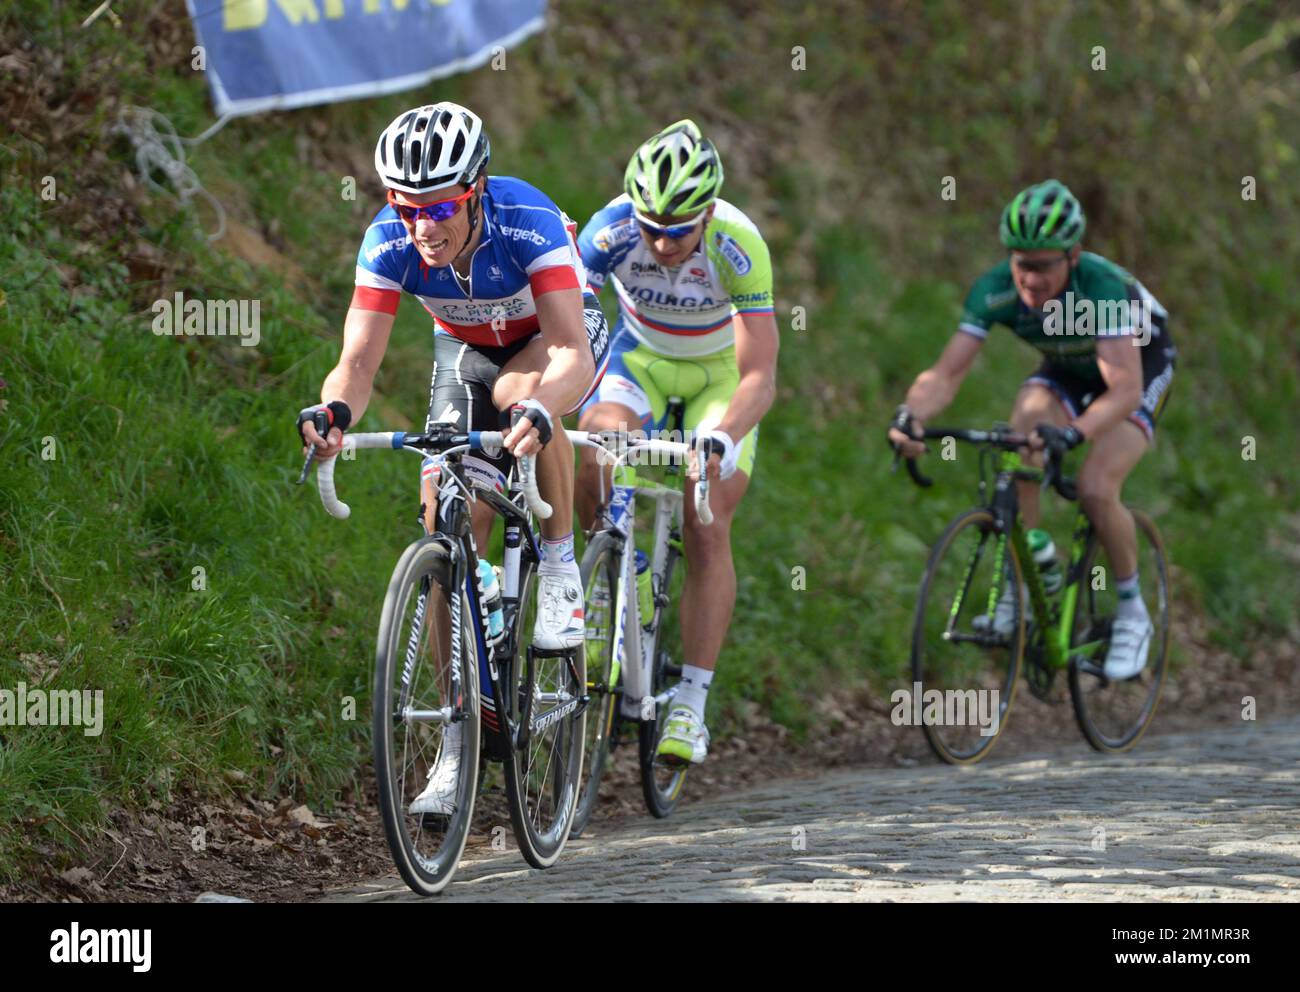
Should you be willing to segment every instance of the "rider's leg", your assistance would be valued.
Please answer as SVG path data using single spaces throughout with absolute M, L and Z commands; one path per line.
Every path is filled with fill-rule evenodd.
M 1063 398 L 1046 385 L 1043 381 L 1032 378 L 1024 383 L 1017 395 L 1011 417 L 1011 427 L 1018 432 L 1028 434 L 1039 424 L 1044 422 L 1060 426 L 1068 425 L 1071 415 L 1063 404 Z M 1021 515 L 1026 527 L 1032 528 L 1037 526 L 1040 518 L 1039 485 L 1033 482 L 1019 481 L 1017 485 L 1018 503 Z M 1021 448 L 1020 457 L 1025 464 L 1037 467 L 1042 466 L 1042 453 Z
M 573 531 L 574 462 L 573 445 L 565 432 L 562 417 L 576 410 L 593 385 L 591 381 L 575 384 L 563 401 L 563 409 L 549 410 L 552 420 L 552 437 L 536 458 L 539 494 L 552 506 L 553 514 L 539 525 L 543 536 L 538 574 L 538 612 L 533 644 L 544 649 L 572 649 L 581 645 L 584 631 L 583 597 Z M 493 401 L 499 410 L 508 410 L 513 404 L 533 396 L 554 355 L 540 336 L 535 337 L 505 364 L 493 387 Z M 601 330 L 602 355 L 593 355 L 599 373 L 607 345 L 603 333 L 603 318 L 596 310 Z M 590 336 L 594 327 L 590 314 L 586 316 Z
M 602 491 L 608 497 L 612 480 L 612 467 L 601 464 L 596 450 L 584 447 L 578 451 L 579 467 L 575 500 L 579 523 L 585 529 L 594 526 Z M 640 428 L 641 420 L 631 408 L 620 403 L 599 401 L 585 406 L 579 421 L 580 429 L 589 432 L 608 430 L 632 431 Z M 602 472 L 604 476 L 603 486 L 601 480 Z
M 1131 420 L 1124 420 L 1090 440 L 1088 453 L 1078 475 L 1079 502 L 1096 530 L 1112 568 L 1112 574 L 1105 578 L 1116 593 L 1117 603 L 1104 669 L 1109 678 L 1124 679 L 1137 675 L 1145 667 L 1154 630 L 1148 608 L 1142 596 L 1138 571 L 1136 524 L 1131 513 L 1122 503 L 1120 494 L 1123 482 L 1148 448 L 1147 432 Z
M 688 479 L 684 498 L 683 533 L 687 570 L 679 608 L 683 655 L 682 678 L 657 753 L 661 760 L 700 762 L 707 755 L 708 733 L 703 723 L 712 676 L 730 624 L 736 598 L 736 578 L 730 540 L 732 520 L 749 484 L 755 462 L 758 433 L 757 427 L 738 440 L 737 471 L 728 479 L 710 484 L 709 503 L 714 519 L 707 527 L 700 521 L 694 506 L 696 484 Z M 733 350 L 677 364 L 676 380 L 670 393 L 688 398 L 684 418 L 688 434 L 713 427 L 724 417 L 739 380 Z
M 665 402 L 649 372 L 647 360 L 651 354 L 620 320 L 615 326 L 607 370 L 591 399 L 582 409 L 579 425 L 582 430 L 593 432 L 604 430 L 647 430 L 664 411 Z M 586 448 L 579 451 L 579 471 L 576 501 L 580 526 L 588 528 L 594 525 L 602 490 L 608 496 L 613 469 L 603 466 L 605 485 L 601 487 L 602 464 L 595 450 Z
M 736 580 L 730 540 L 731 523 L 751 478 L 756 458 L 758 427 L 738 440 L 737 469 L 731 478 L 711 483 L 708 500 L 715 520 L 706 527 L 699 519 L 694 506 L 695 483 L 687 481 L 683 522 L 683 537 L 688 565 L 680 610 L 684 663 L 710 673 L 714 669 L 731 620 L 736 594 Z M 688 401 L 685 418 L 688 431 L 701 431 L 716 425 L 726 411 L 735 387 L 734 358 L 730 358 L 712 385 Z
M 436 423 L 447 423 L 463 430 L 492 430 L 497 428 L 498 414 L 491 402 L 490 383 L 496 376 L 496 354 L 469 345 L 447 334 L 439 333 L 434 336 L 435 358 L 425 430 L 431 430 Z M 495 515 L 491 508 L 476 501 L 471 507 L 471 527 L 478 549 L 486 548 Z M 421 500 L 424 506 L 424 525 L 429 534 L 437 530 L 435 495 L 431 480 L 421 479 Z M 480 453 L 466 456 L 467 463 L 471 460 L 485 472 L 501 471 L 502 459 L 490 460 Z
M 566 409 L 548 411 L 552 419 L 552 438 L 536 458 L 539 494 L 553 507 L 553 515 L 539 525 L 546 538 L 557 538 L 572 533 L 573 503 L 573 445 L 565 433 L 561 418 L 577 406 L 590 383 L 580 383 L 573 387 L 571 396 L 566 397 Z M 537 388 L 551 359 L 551 351 L 540 336 L 535 337 L 504 366 L 493 388 L 493 400 L 499 410 L 506 411 L 514 404 L 531 397 Z
M 688 480 L 683 525 L 683 536 L 688 564 L 681 602 L 679 606 L 684 663 L 710 671 L 714 669 L 732 617 L 736 594 L 736 578 L 730 540 L 732 519 L 749 485 L 749 476 L 738 470 L 731 478 L 712 483 L 709 494 L 709 504 L 714 516 L 713 523 L 706 526 L 699 519 L 694 506 L 694 483 Z
M 1113 426 L 1089 441 L 1087 454 L 1078 475 L 1077 482 L 1080 507 L 1093 525 L 1114 571 L 1113 580 L 1122 580 L 1133 575 L 1137 568 L 1137 543 L 1135 522 L 1131 513 L 1121 502 L 1121 489 L 1124 481 L 1147 451 L 1148 439 L 1143 429 L 1130 419 Z

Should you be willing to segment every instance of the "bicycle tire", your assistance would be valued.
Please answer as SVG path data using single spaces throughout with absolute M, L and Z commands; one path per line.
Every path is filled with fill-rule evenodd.
M 689 765 L 664 765 L 655 760 L 658 743 L 671 706 L 657 706 L 654 720 L 640 722 L 638 730 L 638 754 L 643 795 L 648 810 L 655 818 L 665 818 L 675 810 L 685 784 Z M 668 601 L 660 611 L 654 641 L 654 653 L 651 668 L 651 694 L 657 696 L 680 680 L 681 648 L 677 611 L 680 600 L 680 573 L 676 570 L 681 554 L 670 544 L 665 561 L 663 588 Z
M 930 636 L 934 618 L 927 610 L 932 595 L 943 596 L 935 589 L 949 574 L 940 572 L 961 534 L 972 527 L 979 528 L 979 544 L 962 577 L 966 591 L 961 607 L 986 605 L 991 581 L 1002 581 L 997 577 L 975 581 L 972 564 L 994 549 L 987 543 L 997 536 L 994 514 L 988 508 L 976 508 L 957 515 L 949 524 L 931 549 L 918 595 L 913 625 L 911 660 L 913 683 L 908 695 L 919 690 L 923 695 L 932 689 L 959 691 L 999 689 L 997 731 L 987 735 L 981 730 L 972 735 L 968 723 L 952 728 L 923 719 L 921 726 L 931 749 L 937 757 L 949 764 L 971 765 L 985 758 L 1004 730 L 1018 684 L 1025 648 L 1025 618 L 1022 603 L 1023 571 L 1013 543 L 1008 538 L 1006 549 L 1017 612 L 1014 627 L 1004 650 L 1006 661 L 994 659 L 985 672 L 979 672 L 984 645 L 974 645 L 974 651 L 965 653 L 972 660 L 964 665 L 941 665 L 931 641 L 953 643 L 940 635 Z M 954 598 L 938 602 L 939 616 L 951 617 Z M 970 744 L 963 747 L 958 743 L 970 740 Z M 982 684 L 973 686 L 964 684 L 977 681 Z M 947 630 L 948 619 L 941 626 Z
M 378 631 L 373 700 L 373 747 L 381 816 L 387 841 L 400 875 L 412 890 L 423 896 L 437 895 L 450 882 L 465 847 L 477 792 L 480 745 L 478 672 L 469 625 L 470 613 L 462 590 L 451 588 L 453 566 L 443 541 L 426 536 L 407 547 L 396 564 L 385 597 Z M 402 716 L 408 704 L 420 708 L 454 704 L 450 666 L 452 596 L 460 596 L 462 649 L 460 669 L 462 746 L 455 812 L 448 817 L 408 813 L 409 803 L 424 786 L 431 763 L 425 747 L 410 755 L 411 738 L 423 736 L 429 745 L 434 723 L 410 723 Z M 431 699 L 419 693 L 417 678 L 428 667 L 433 667 Z M 423 610 L 416 595 L 414 616 L 407 614 L 413 592 L 424 594 Z
M 1134 518 L 1139 545 L 1139 576 L 1145 576 L 1155 594 L 1156 610 L 1148 608 L 1155 628 L 1146 666 L 1136 677 L 1120 682 L 1109 682 L 1088 672 L 1072 657 L 1069 669 L 1069 683 L 1076 720 L 1085 738 L 1094 749 L 1107 753 L 1120 753 L 1134 747 L 1145 733 L 1154 717 L 1166 676 L 1170 622 L 1169 612 L 1168 566 L 1160 533 L 1149 515 L 1129 506 Z M 1091 580 L 1098 558 L 1104 551 L 1094 531 L 1084 557 L 1079 600 L 1072 625 L 1071 644 L 1077 645 L 1104 631 L 1109 618 L 1102 615 L 1107 608 Z M 1133 718 L 1127 717 L 1126 697 L 1140 703 Z M 1104 714 L 1107 707 L 1120 714 L 1108 719 Z M 1143 538 L 1149 544 L 1149 554 L 1143 555 Z M 1146 693 L 1134 692 L 1134 687 L 1145 684 Z M 1149 579 L 1151 570 L 1155 572 L 1154 582 Z
M 580 797 L 575 811 L 571 837 L 581 836 L 597 805 L 601 780 L 609 757 L 611 737 L 615 733 L 619 695 L 613 682 L 613 647 L 616 619 L 613 615 L 618 589 L 617 554 L 623 539 L 605 530 L 594 536 L 584 552 L 581 568 L 587 635 L 584 641 L 585 675 L 590 702 L 587 706 L 583 765 L 585 781 L 580 784 Z M 603 602 L 595 601 L 601 597 L 593 583 L 601 580 L 604 584 Z M 604 636 L 593 636 L 593 631 L 605 631 Z M 600 645 L 599 651 L 593 652 L 593 645 Z
M 585 711 L 580 704 L 547 726 L 554 727 L 554 744 L 544 766 L 538 764 L 547 735 L 535 731 L 523 745 L 513 741 L 505 765 L 506 790 L 513 828 L 520 851 L 531 866 L 541 869 L 552 866 L 561 854 L 573 826 L 582 766 Z M 530 610 L 535 584 L 535 571 L 530 562 L 521 567 L 519 605 L 515 620 L 515 644 L 521 646 L 514 657 L 504 662 L 509 717 L 517 728 L 530 708 L 527 701 L 541 693 L 565 694 L 577 700 L 585 693 L 584 657 L 580 648 L 566 656 L 534 656 L 531 662 L 525 646 L 531 641 L 534 616 Z M 530 724 L 547 717 L 546 711 L 531 713 Z M 562 699 L 556 710 L 568 704 Z M 534 749 L 538 740 L 544 741 L 540 748 Z

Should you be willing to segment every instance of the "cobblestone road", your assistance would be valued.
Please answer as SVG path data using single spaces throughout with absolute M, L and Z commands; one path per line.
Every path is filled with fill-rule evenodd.
M 1300 718 L 1206 733 L 1149 738 L 1133 754 L 1105 758 L 1081 745 L 1053 755 L 990 761 L 971 770 L 940 766 L 834 772 L 816 780 L 776 782 L 760 789 L 685 804 L 668 820 L 628 820 L 571 843 L 560 863 L 545 872 L 527 868 L 507 831 L 508 852 L 470 854 L 439 901 L 705 900 L 710 901 L 1153 900 L 1300 901 Z M 417 900 L 395 876 L 327 897 L 363 901 Z

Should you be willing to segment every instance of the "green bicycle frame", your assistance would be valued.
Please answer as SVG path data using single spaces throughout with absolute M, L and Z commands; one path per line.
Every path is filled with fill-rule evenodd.
M 1061 592 L 1059 616 L 1053 621 L 1048 595 L 1029 548 L 1027 531 L 1017 506 L 1009 533 L 1005 528 L 999 533 L 995 549 L 994 576 L 1002 576 L 1006 567 L 1006 541 L 1010 539 L 1020 562 L 1026 563 L 1023 576 L 1035 622 L 1044 633 L 1045 664 L 1051 668 L 1066 668 L 1072 655 L 1094 660 L 1106 642 L 1098 639 L 1071 647 L 1070 638 L 1079 599 L 1083 562 L 1092 532 L 1090 521 L 1080 509 L 1076 516 L 1066 583 Z M 1024 465 L 1017 452 L 998 453 L 997 470 L 999 493 L 1009 488 L 1011 479 L 1041 483 L 1043 478 L 1042 470 Z M 980 552 L 977 547 L 967 568 L 962 587 L 950 610 L 950 627 L 955 623 L 974 573 Z M 1000 585 L 995 583 L 988 596 L 986 615 L 992 621 L 1000 593 Z

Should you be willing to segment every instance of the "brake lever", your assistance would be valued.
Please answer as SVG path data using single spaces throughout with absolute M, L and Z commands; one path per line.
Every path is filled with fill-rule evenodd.
M 305 483 L 310 473 L 311 467 L 315 458 L 317 446 L 314 442 L 310 447 L 300 475 L 296 480 L 296 484 L 301 485 Z
M 319 410 L 312 416 L 312 423 L 318 436 L 328 439 L 329 423 L 329 414 L 324 410 Z M 310 446 L 300 475 L 295 483 L 301 485 L 306 482 L 319 445 L 313 442 Z

